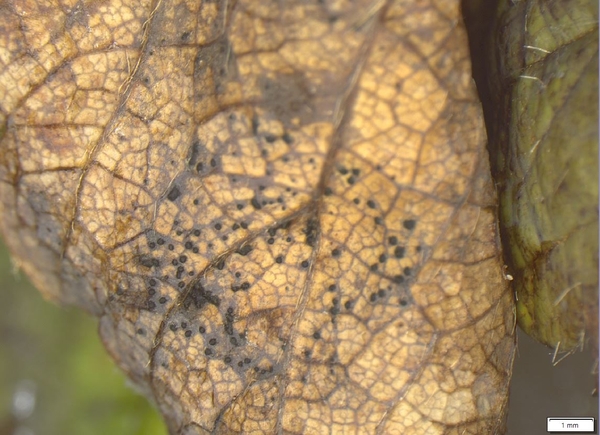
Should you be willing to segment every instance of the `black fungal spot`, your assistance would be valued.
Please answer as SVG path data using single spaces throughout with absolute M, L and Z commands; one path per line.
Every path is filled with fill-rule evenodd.
M 376 207 L 376 205 L 374 201 L 370 200 L 367 201 L 367 206 L 372 209 L 375 209 Z
M 167 196 L 167 199 L 171 201 L 175 201 L 181 194 L 180 190 L 179 190 L 178 186 L 174 186 L 170 191 Z
M 401 246 L 396 246 L 396 248 L 394 250 L 394 256 L 397 258 L 403 258 L 405 254 L 405 248 Z
M 375 224 L 378 225 L 382 225 L 383 222 L 381 217 L 375 217 L 374 220 Z
M 177 266 L 179 264 L 177 259 L 173 259 L 171 262 L 171 263 L 173 266 Z
M 376 293 L 372 293 L 369 298 L 370 302 L 375 302 L 377 299 L 377 295 Z
M 331 284 L 328 288 L 328 290 L 333 292 L 334 291 L 336 290 L 336 286 L 335 284 Z
M 355 179 L 354 176 L 351 176 L 347 178 L 347 182 L 349 185 L 353 185 L 355 183 Z
M 289 133 L 286 132 L 282 135 L 282 139 L 286 144 L 290 145 L 293 143 L 293 139 Z
M 393 279 L 394 283 L 399 284 L 403 283 L 404 281 L 404 276 L 402 275 L 396 275 Z
M 178 287 L 181 288 L 185 287 L 185 283 L 184 281 L 180 281 L 178 284 Z
M 307 268 L 309 265 L 309 261 L 305 260 L 301 262 L 301 266 L 304 268 Z
M 266 142 L 271 143 L 275 142 L 277 139 L 277 137 L 275 135 L 271 134 L 266 134 L 264 137 Z
M 279 255 L 280 256 L 277 256 L 275 260 L 277 262 L 275 263 L 282 264 L 283 262 L 283 256 Z
M 186 255 L 182 255 L 179 257 L 179 261 L 182 263 L 185 263 L 187 261 L 187 257 Z
M 210 166 L 213 167 L 213 168 L 217 166 L 217 162 L 216 161 L 214 158 L 211 158 L 210 162 Z
M 153 288 L 149 288 L 148 291 L 147 291 L 150 296 L 154 296 L 152 295 L 156 294 L 156 290 Z
M 191 32 L 189 31 L 184 31 L 181 36 L 181 40 L 184 41 L 188 40 L 191 34 Z
M 155 249 L 156 245 L 156 243 L 155 242 L 152 242 L 148 243 L 149 248 L 151 249 Z
M 200 326 L 199 329 L 199 333 L 204 334 L 206 332 L 206 328 L 202 326 Z
M 188 152 L 188 165 L 193 168 L 197 161 L 200 149 L 200 142 L 196 141 L 194 141 Z
M 204 351 L 205 355 L 209 356 L 213 354 L 213 350 L 209 348 L 206 348 Z
M 220 223 L 218 223 L 214 225 L 214 228 L 218 231 L 220 231 L 222 228 L 222 224 Z
M 193 285 L 188 293 L 185 297 L 183 301 L 183 306 L 188 309 L 193 302 L 196 308 L 201 308 L 208 303 L 218 307 L 220 303 L 220 299 L 211 292 L 204 289 L 200 282 L 198 282 Z
M 344 175 L 348 174 L 348 170 L 343 166 L 341 166 L 338 168 L 338 172 L 342 175 Z
M 327 186 L 324 190 L 324 195 L 326 196 L 330 196 L 332 193 L 332 189 L 328 187 Z
M 404 306 L 408 305 L 408 304 L 407 300 L 402 298 L 402 299 L 399 300 L 399 304 L 402 306 Z
M 416 221 L 412 219 L 408 219 L 403 222 L 403 226 L 408 230 L 413 230 L 416 226 Z
M 379 289 L 377 295 L 381 298 L 385 297 L 386 293 L 387 292 L 383 289 Z
M 178 328 L 176 324 L 170 324 L 169 327 L 171 331 L 176 332 Z
M 185 333 L 185 337 L 189 338 L 190 336 L 191 338 L 192 332 L 191 330 L 187 330 Z
M 186 249 L 192 249 L 193 245 L 192 242 L 188 241 L 189 242 L 186 242 L 184 246 L 185 246 Z
M 313 338 L 316 339 L 320 339 L 321 337 L 321 336 L 320 332 L 317 331 L 313 333 Z
M 241 222 L 240 225 L 242 229 L 246 229 L 248 228 L 248 224 L 245 222 Z
M 335 248 L 336 249 L 333 249 L 331 253 L 333 257 L 339 257 L 341 255 L 341 251 L 339 249 Z
M 396 236 L 390 236 L 388 239 L 388 243 L 391 245 L 396 245 L 398 242 L 398 240 Z
M 154 278 L 151 278 L 149 281 L 149 285 L 151 286 L 155 286 L 157 282 L 156 281 Z
M 249 282 L 245 282 L 241 284 L 241 289 L 243 290 L 247 290 L 251 287 L 250 286 Z
M 253 250 L 253 249 L 252 245 L 248 244 L 245 244 L 238 249 L 237 253 L 242 256 L 246 256 L 247 254 Z
M 379 264 L 375 263 L 371 265 L 370 268 L 371 271 L 377 271 L 378 269 L 378 265 Z
M 344 307 L 349 310 L 350 309 L 353 307 L 353 301 L 349 300 L 344 303 Z
M 358 205 L 360 203 L 360 199 L 359 198 L 355 198 L 354 197 L 353 202 Z
M 272 237 L 268 239 L 267 242 L 267 243 L 271 245 L 274 244 L 275 241 L 274 238 L 272 238 Z
M 198 247 L 194 247 L 192 250 L 192 252 L 197 254 L 199 252 L 199 248 Z
M 217 340 L 214 338 L 213 338 L 209 340 L 209 345 L 213 346 L 217 344 Z
M 152 310 L 156 308 L 156 304 L 152 301 L 148 301 L 147 303 L 148 309 Z
M 379 257 L 379 261 L 380 263 L 384 263 L 387 259 L 387 258 L 386 254 L 381 254 Z
M 404 275 L 408 276 L 411 275 L 412 271 L 410 267 L 405 267 L 403 270 Z
M 163 304 L 167 302 L 167 301 L 166 297 L 162 297 L 159 299 L 159 303 Z
M 222 258 L 218 260 L 215 266 L 217 270 L 223 270 L 225 266 L 225 258 Z
M 360 169 L 354 168 L 352 170 L 353 175 L 358 176 L 360 175 Z
M 137 329 L 136 333 L 139 335 L 145 335 L 145 330 L 141 328 L 140 328 L 138 329 Z

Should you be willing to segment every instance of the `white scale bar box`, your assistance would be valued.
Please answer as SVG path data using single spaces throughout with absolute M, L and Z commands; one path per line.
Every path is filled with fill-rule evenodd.
M 547 417 L 547 432 L 552 433 L 595 433 L 595 419 L 592 417 Z

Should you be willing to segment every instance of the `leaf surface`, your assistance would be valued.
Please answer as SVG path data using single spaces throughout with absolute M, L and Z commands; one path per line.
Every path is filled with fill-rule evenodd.
M 503 278 L 481 112 L 471 79 L 467 44 L 456 1 L 269 2 L 247 1 L 186 2 L 161 0 L 156 2 L 80 2 L 73 4 L 4 3 L 2 14 L 1 120 L 0 190 L 3 234 L 24 269 L 47 297 L 83 307 L 100 318 L 100 333 L 109 352 L 130 378 L 158 404 L 172 433 L 337 434 L 461 434 L 502 433 L 514 346 L 513 301 Z
M 500 1 L 495 27 L 504 31 L 494 31 L 490 46 L 493 54 L 488 75 L 496 110 L 490 125 L 491 151 L 500 200 L 500 219 L 510 270 L 514 277 L 519 325 L 530 335 L 555 349 L 555 359 L 585 346 L 591 346 L 593 354 L 597 355 L 598 329 L 598 2 L 582 0 L 565 1 L 537 0 L 512 5 L 507 1 Z

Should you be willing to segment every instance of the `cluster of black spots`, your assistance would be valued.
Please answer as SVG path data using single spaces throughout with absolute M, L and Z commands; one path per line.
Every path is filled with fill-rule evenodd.
M 245 281 L 247 282 L 243 282 L 240 286 L 234 285 L 231 286 L 231 290 L 234 292 L 236 292 L 240 290 L 247 290 L 251 287 L 250 286 L 249 282 Z
M 374 303 L 375 302 L 379 299 L 381 298 L 385 298 L 387 293 L 386 292 L 384 289 L 380 289 L 376 292 L 373 292 L 370 296 L 369 298 L 370 302 Z
M 234 335 L 233 323 L 235 319 L 234 313 L 234 309 L 230 306 L 225 313 L 224 325 L 224 329 L 227 335 L 232 336 Z
M 220 299 L 215 295 L 212 294 L 212 292 L 205 289 L 200 282 L 196 282 L 190 289 L 183 301 L 183 305 L 187 310 L 193 303 L 196 308 L 200 309 L 207 304 L 211 304 L 218 308 L 220 303 Z
M 158 267 L 160 266 L 160 262 L 158 259 L 148 255 L 142 254 L 137 257 L 138 263 L 142 266 L 147 268 Z
M 309 247 L 314 247 L 315 242 L 317 237 L 318 227 L 318 220 L 315 216 L 311 216 L 307 221 L 306 227 L 302 230 L 305 235 L 305 242 Z
M 181 195 L 181 192 L 178 186 L 173 186 L 167 195 L 167 199 L 173 202 Z

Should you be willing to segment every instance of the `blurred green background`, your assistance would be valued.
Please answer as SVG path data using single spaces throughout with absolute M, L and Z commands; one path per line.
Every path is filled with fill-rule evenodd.
M 83 313 L 71 308 L 65 309 L 46 302 L 24 277 L 13 273 L 8 253 L 0 242 L 0 435 L 166 435 L 167 431 L 161 419 L 145 399 L 128 387 L 126 379 L 107 356 L 99 340 L 95 320 Z M 516 355 L 511 393 L 507 435 L 529 435 L 546 434 L 546 416 L 585 416 L 598 418 L 598 399 L 589 395 L 593 388 L 592 370 L 595 359 L 587 352 L 574 354 L 554 367 L 551 361 L 551 350 L 520 333 L 518 354 Z M 20 416 L 14 416 L 13 402 L 16 398 L 21 404 Z M 35 407 L 31 410 L 30 397 L 36 398 Z
M 166 435 L 167 431 L 162 420 L 146 399 L 129 387 L 124 376 L 108 357 L 99 339 L 96 321 L 84 313 L 72 308 L 61 308 L 45 301 L 24 276 L 13 273 L 6 247 L 1 243 L 0 250 L 0 435 Z M 36 403 L 32 409 L 32 398 Z

